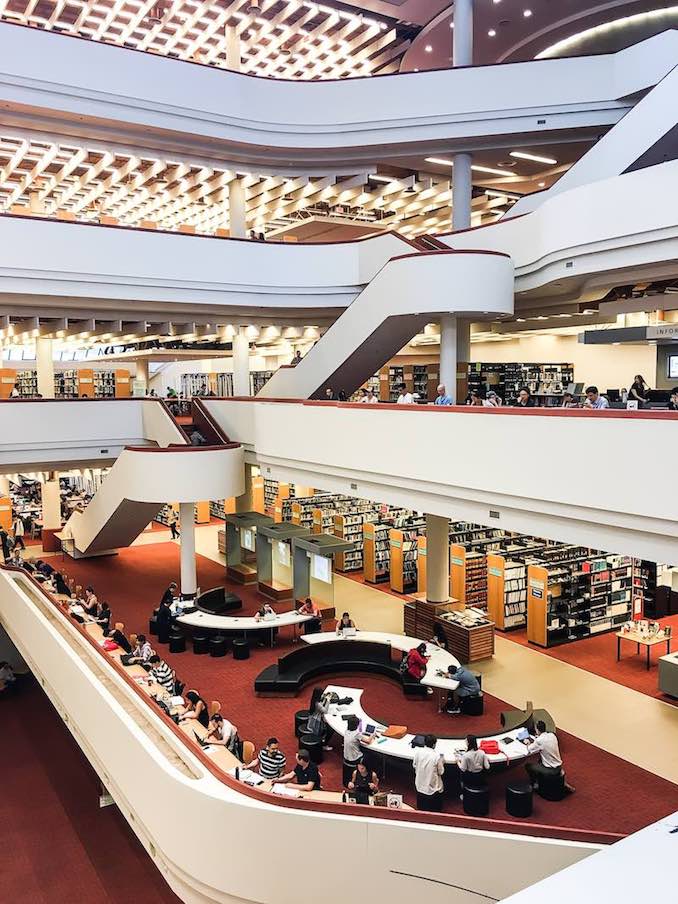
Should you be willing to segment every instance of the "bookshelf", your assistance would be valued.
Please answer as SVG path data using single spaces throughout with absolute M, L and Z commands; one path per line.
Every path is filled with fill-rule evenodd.
M 235 512 L 235 498 L 231 498 L 227 500 L 222 500 L 212 501 L 209 503 L 210 509 L 210 516 L 224 521 L 226 514 L 231 514 Z
M 21 397 L 31 397 L 37 395 L 38 391 L 37 375 L 37 371 L 29 370 L 17 371 L 16 379 Z
M 417 590 L 418 582 L 418 566 L 417 559 L 419 538 L 425 528 L 425 523 L 423 519 L 418 523 L 414 522 L 402 528 L 392 528 L 389 532 L 390 554 L 390 572 L 389 576 L 391 589 L 399 593 L 412 593 Z
M 492 553 L 487 555 L 487 611 L 489 617 L 499 630 L 511 630 L 525 626 L 527 618 L 527 590 L 526 567 L 523 562 L 511 559 L 501 554 Z
M 376 584 L 388 581 L 390 576 L 390 546 L 389 533 L 392 525 L 378 522 L 365 522 L 363 526 L 363 574 L 366 582 Z
M 464 546 L 453 543 L 450 547 L 450 596 L 456 598 L 466 606 L 482 609 L 487 609 L 487 557 L 484 551 L 471 549 L 467 550 Z
M 250 385 L 251 395 L 255 396 L 274 375 L 274 371 L 255 371 L 250 374 Z M 231 389 L 231 396 L 233 393 Z
M 375 521 L 378 516 L 376 511 L 369 512 L 350 512 L 334 515 L 333 531 L 334 535 L 353 544 L 353 548 L 345 552 L 337 553 L 335 557 L 335 570 L 343 572 L 362 571 L 365 563 L 363 555 L 365 539 L 364 528 L 365 524 Z
M 177 524 L 179 524 L 179 506 L 177 502 L 172 504 L 165 504 L 153 520 L 168 527 L 171 512 L 174 512 L 177 518 Z M 211 503 L 208 501 L 202 501 L 194 504 L 194 515 L 196 524 L 210 523 L 210 507 Z
M 473 389 L 482 391 L 495 390 L 506 404 L 512 404 L 516 401 L 519 390 L 524 387 L 529 388 L 539 405 L 559 405 L 563 393 L 569 384 L 574 382 L 574 365 L 570 363 L 523 363 L 519 362 L 501 363 L 487 363 L 475 362 L 468 365 L 468 382 L 469 390 Z
M 564 547 L 554 561 L 529 564 L 527 574 L 527 632 L 529 641 L 543 647 L 551 647 L 617 629 L 631 619 L 634 572 L 633 560 L 629 557 L 591 553 L 587 550 Z

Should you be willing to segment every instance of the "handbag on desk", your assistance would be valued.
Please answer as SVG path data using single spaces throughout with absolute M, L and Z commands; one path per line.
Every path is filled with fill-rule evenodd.
M 497 740 L 482 740 L 479 745 L 479 749 L 483 751 L 484 753 L 489 755 L 494 754 L 499 754 L 500 752 L 499 744 Z
M 395 739 L 402 739 L 407 733 L 407 726 L 389 725 L 382 733 L 383 737 Z

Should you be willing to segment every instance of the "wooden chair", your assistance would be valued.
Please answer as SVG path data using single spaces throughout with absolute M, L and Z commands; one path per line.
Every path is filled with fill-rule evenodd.
M 131 633 L 128 638 L 131 646 L 133 650 L 135 649 L 137 645 L 138 635 L 134 633 Z
M 221 703 L 215 700 L 209 702 L 208 706 L 208 710 L 209 718 L 212 719 L 214 715 L 221 712 Z
M 254 743 L 248 740 L 244 740 L 242 747 L 242 760 L 244 764 L 248 764 L 253 760 L 255 752 L 255 747 Z

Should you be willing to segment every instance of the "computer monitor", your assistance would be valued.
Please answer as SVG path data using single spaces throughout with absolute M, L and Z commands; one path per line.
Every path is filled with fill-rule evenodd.
M 607 389 L 605 393 L 606 396 L 610 402 L 621 402 L 621 393 L 619 389 Z

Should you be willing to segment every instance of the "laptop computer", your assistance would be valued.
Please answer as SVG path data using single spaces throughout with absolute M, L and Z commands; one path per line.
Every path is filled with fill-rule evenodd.
M 346 627 L 342 629 L 343 637 L 356 637 L 357 632 L 355 627 Z

